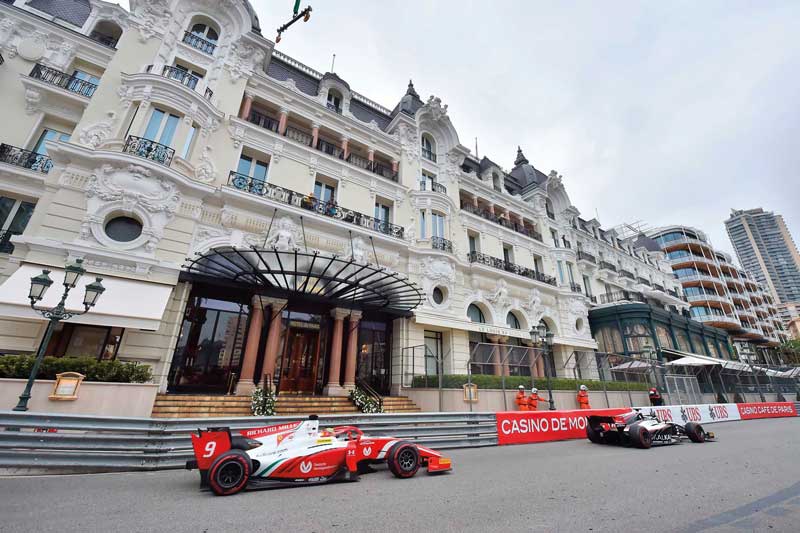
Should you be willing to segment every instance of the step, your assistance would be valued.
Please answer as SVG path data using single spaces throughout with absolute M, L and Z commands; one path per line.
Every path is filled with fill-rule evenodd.
M 311 414 L 320 413 L 355 413 L 359 412 L 357 408 L 352 405 L 348 407 L 337 407 L 324 409 L 294 408 L 277 408 L 275 412 L 282 414 L 307 413 Z
M 289 402 L 295 402 L 299 403 L 308 402 L 331 402 L 350 401 L 348 397 L 334 396 L 329 397 L 321 396 L 300 396 L 296 397 L 288 396 L 278 396 L 277 401 L 278 403 Z
M 206 402 L 213 403 L 248 402 L 251 400 L 250 396 L 193 396 L 171 395 L 158 395 L 156 398 L 156 402 L 162 401 L 177 402 Z
M 153 413 L 180 412 L 216 413 L 245 413 L 250 414 L 251 412 L 250 408 L 243 409 L 243 408 L 210 407 L 204 408 L 167 407 L 166 407 L 153 408 Z

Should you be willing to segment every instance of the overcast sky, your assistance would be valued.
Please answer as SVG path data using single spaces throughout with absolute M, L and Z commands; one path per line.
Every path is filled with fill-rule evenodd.
M 605 228 L 625 222 L 643 221 L 650 227 L 680 223 L 706 230 L 716 247 L 732 251 L 723 224 L 731 209 L 761 207 L 783 214 L 796 240 L 800 238 L 800 84 L 800 1 L 580 2 L 438 0 L 302 0 L 314 7 L 312 19 L 288 29 L 277 48 L 319 71 L 329 71 L 332 53 L 336 53 L 335 71 L 357 91 L 391 109 L 401 97 L 411 77 L 423 100 L 433 93 L 443 99 L 462 144 L 474 150 L 476 136 L 480 152 L 510 170 L 518 144 L 538 170 L 560 172 L 573 204 L 589 219 L 597 213 Z M 276 28 L 290 18 L 293 0 L 253 0 L 265 37 L 274 41 Z

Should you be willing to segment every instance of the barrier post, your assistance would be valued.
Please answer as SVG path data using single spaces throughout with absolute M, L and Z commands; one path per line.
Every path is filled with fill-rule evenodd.
M 598 362 L 603 356 L 596 354 L 595 357 L 595 364 L 598 370 L 598 375 L 600 379 L 603 389 L 604 395 L 606 402 L 606 406 L 610 408 L 610 403 L 607 388 L 605 376 L 605 368 Z M 606 361 L 607 359 L 607 355 L 605 355 Z

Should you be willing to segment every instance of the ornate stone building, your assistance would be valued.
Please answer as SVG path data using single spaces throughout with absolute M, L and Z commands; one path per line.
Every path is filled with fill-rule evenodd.
M 398 391 L 405 375 L 429 372 L 429 359 L 442 359 L 445 373 L 463 374 L 479 343 L 529 344 L 531 328 L 543 322 L 554 335 L 553 372 L 571 375 L 567 364 L 573 351 L 597 349 L 588 324 L 589 307 L 625 301 L 633 291 L 672 309 L 686 306 L 665 254 L 603 230 L 597 220 L 584 220 L 570 201 L 562 175 L 539 172 L 518 148 L 511 171 L 463 147 L 446 105 L 437 97 L 421 98 L 411 82 L 395 107 L 384 107 L 357 92 L 335 73 L 321 73 L 281 53 L 262 35 L 252 7 L 244 0 L 131 0 L 131 12 L 103 1 L 0 1 L 0 87 L 4 96 L 0 178 L 3 225 L 0 300 L 0 351 L 34 353 L 46 326 L 29 308 L 26 296 L 29 278 L 46 266 L 57 279 L 65 263 L 81 257 L 91 273 L 103 277 L 107 290 L 96 310 L 61 325 L 47 351 L 54 355 L 84 355 L 138 361 L 151 365 L 164 392 L 247 392 L 267 378 L 284 391 L 338 396 L 359 381 L 384 394 Z M 423 345 L 426 356 L 418 360 L 408 357 Z

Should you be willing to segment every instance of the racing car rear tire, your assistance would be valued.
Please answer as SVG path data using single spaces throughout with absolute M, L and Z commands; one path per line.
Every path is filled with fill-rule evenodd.
M 705 443 L 705 433 L 701 425 L 697 423 L 693 422 L 688 422 L 684 428 L 687 436 L 692 442 L 699 443 Z
M 398 478 L 409 478 L 414 476 L 420 468 L 420 457 L 418 447 L 412 443 L 402 441 L 393 445 L 387 455 L 387 463 L 391 472 Z
M 231 495 L 240 491 L 246 486 L 252 471 L 252 465 L 250 457 L 243 450 L 234 449 L 224 453 L 215 459 L 211 465 L 208 476 L 209 486 L 216 495 L 221 496 Z
M 629 430 L 629 434 L 634 445 L 639 448 L 648 449 L 652 446 L 652 434 L 643 426 L 639 424 L 633 424 Z
M 592 427 L 591 423 L 587 423 L 586 433 L 588 438 L 592 443 L 599 444 L 605 444 L 606 442 L 605 438 L 601 436 L 599 432 Z

